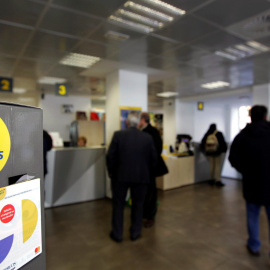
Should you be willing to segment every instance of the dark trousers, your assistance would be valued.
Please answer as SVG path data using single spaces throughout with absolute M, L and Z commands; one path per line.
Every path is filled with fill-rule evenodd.
M 143 206 L 147 188 L 147 184 L 127 183 L 114 181 L 112 182 L 113 202 L 112 228 L 113 235 L 118 239 L 121 240 L 123 236 L 123 227 L 124 209 L 126 201 L 127 192 L 130 187 L 131 198 L 132 200 L 131 213 L 131 221 L 130 236 L 134 238 L 138 237 L 140 235 L 142 227 L 143 211 Z
M 153 178 L 147 188 L 147 191 L 144 204 L 144 208 L 143 217 L 146 219 L 150 220 L 154 220 L 157 212 L 157 191 L 155 178 Z

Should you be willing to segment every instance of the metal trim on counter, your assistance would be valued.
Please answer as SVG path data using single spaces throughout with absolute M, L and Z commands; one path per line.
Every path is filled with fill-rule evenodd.
M 105 168 L 105 147 L 98 146 L 96 147 L 92 147 L 82 148 L 78 147 L 60 148 L 56 148 L 47 153 L 48 171 L 45 180 L 45 206 L 46 208 L 58 206 L 104 198 L 105 196 L 105 185 L 106 179 Z

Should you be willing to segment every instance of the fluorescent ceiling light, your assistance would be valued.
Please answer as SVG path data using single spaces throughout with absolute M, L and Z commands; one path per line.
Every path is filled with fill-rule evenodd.
M 176 92 L 171 92 L 170 91 L 166 92 L 158 93 L 157 96 L 166 98 L 173 97 L 177 96 L 179 94 Z
M 235 45 L 235 49 L 236 48 L 240 50 L 248 53 L 252 55 L 254 54 L 258 54 L 259 52 L 257 49 L 251 48 L 247 46 L 240 44 L 239 45 Z
M 122 19 L 122 18 L 114 16 L 115 15 L 113 15 L 109 17 L 109 20 L 117 22 L 121 24 L 123 24 L 132 28 L 134 28 L 141 31 L 149 33 L 155 30 L 154 29 L 154 28 L 149 27 L 141 24 L 137 23 Z
M 67 80 L 63 78 L 49 77 L 43 77 L 37 81 L 39 82 L 37 83 L 44 84 L 53 84 L 51 85 L 58 83 L 65 83 L 66 81 Z
M 231 83 L 220 81 L 216 81 L 218 82 L 214 82 L 203 84 L 202 83 L 201 87 L 209 89 L 221 88 L 222 87 L 229 86 L 230 84 Z
M 26 93 L 26 89 L 22 88 L 13 88 L 13 93 L 20 94 Z
M 259 50 L 263 52 L 269 51 L 270 49 L 270 48 L 259 43 L 254 41 L 251 41 L 247 42 L 247 46 L 248 44 L 249 46 Z
M 164 26 L 164 24 L 158 21 L 150 19 L 150 18 L 142 16 L 138 14 L 128 11 L 121 9 L 116 13 L 119 13 L 124 16 L 129 18 L 132 19 L 139 21 L 139 22 L 147 24 L 153 27 L 157 27 L 160 28 Z
M 153 5 L 161 7 L 174 14 L 179 15 L 183 15 L 187 12 L 186 11 L 175 7 L 162 1 L 158 0 L 144 0 L 145 2 L 153 4 Z
M 236 49 L 230 47 L 226 49 L 226 51 L 237 56 L 241 58 L 246 56 L 246 54 Z
M 90 67 L 99 61 L 101 60 L 99 59 L 101 58 L 97 57 L 86 55 L 75 53 L 70 53 L 61 60 L 60 59 L 60 64 L 71 66 L 79 67 L 84 68 L 88 68 Z
M 135 3 L 131 1 L 129 1 L 125 3 L 125 7 L 130 7 L 130 8 L 144 13 L 155 17 L 160 19 L 164 21 L 173 21 L 174 19 L 173 17 L 160 12 L 152 9 Z
M 222 56 L 223 57 L 234 61 L 237 60 L 237 57 L 228 53 L 226 53 L 222 51 L 216 51 L 215 54 L 219 56 Z
M 128 39 L 129 39 L 129 35 L 127 35 L 113 31 L 108 31 L 105 35 L 106 38 L 115 40 L 120 41 L 124 41 Z

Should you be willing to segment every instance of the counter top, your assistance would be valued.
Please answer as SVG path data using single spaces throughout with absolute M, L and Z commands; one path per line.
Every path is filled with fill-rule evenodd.
M 84 147 L 56 147 L 51 149 L 51 151 L 60 151 L 75 150 L 85 150 L 97 149 L 101 149 L 105 148 L 103 149 L 107 148 L 105 146 L 101 146 L 97 145 L 98 146 Z

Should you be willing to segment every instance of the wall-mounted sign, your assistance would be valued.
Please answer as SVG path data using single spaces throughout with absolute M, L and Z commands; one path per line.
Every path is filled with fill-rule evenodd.
M 63 104 L 62 107 L 62 112 L 68 114 L 73 113 L 74 112 L 74 108 L 73 104 Z
M 40 190 L 40 179 L 36 179 L 12 185 L 6 187 L 0 188 L 0 265 L 0 269 L 18 269 L 42 253 L 41 215 Z
M 197 106 L 198 110 L 203 110 L 204 108 L 204 103 L 202 102 L 198 102 Z
M 12 78 L 0 77 L 0 91 L 5 92 L 12 92 L 13 88 L 13 80 Z
M 68 88 L 67 84 L 56 84 L 56 95 L 63 96 L 68 96 Z
M 142 110 L 142 108 L 140 107 L 122 107 L 121 105 L 120 110 L 120 129 L 122 130 L 127 128 L 126 122 L 129 112 L 134 111 L 138 112 L 139 114 Z

